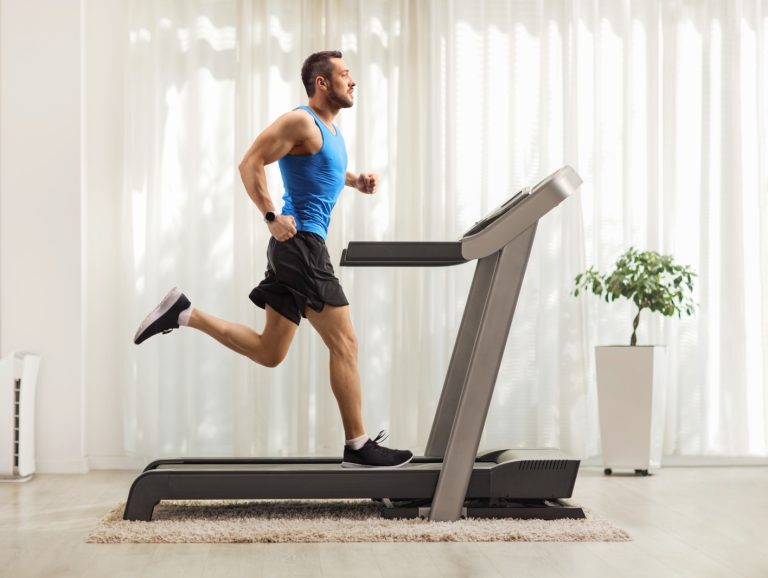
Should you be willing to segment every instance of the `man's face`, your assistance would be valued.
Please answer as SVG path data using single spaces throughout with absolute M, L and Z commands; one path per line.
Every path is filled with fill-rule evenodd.
M 348 68 L 342 59 L 332 59 L 334 67 L 328 92 L 328 100 L 333 104 L 341 108 L 348 108 L 353 106 L 354 102 L 354 96 L 353 92 L 356 84 L 352 78 Z

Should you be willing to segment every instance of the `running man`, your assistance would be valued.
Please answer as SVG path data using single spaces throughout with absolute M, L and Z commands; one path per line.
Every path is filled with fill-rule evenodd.
M 266 324 L 261 334 L 246 326 L 214 317 L 191 305 L 189 299 L 176 288 L 171 289 L 158 306 L 143 320 L 134 338 L 136 345 L 159 333 L 167 333 L 180 326 L 188 326 L 204 332 L 232 350 L 266 367 L 277 367 L 286 356 L 301 319 L 305 317 L 320 335 L 330 352 L 330 381 L 341 415 L 346 438 L 343 455 L 342 467 L 401 467 L 413 458 L 411 451 L 389 449 L 378 444 L 384 439 L 383 431 L 373 440 L 366 434 L 362 419 L 360 381 L 357 360 L 358 345 L 350 315 L 348 301 L 334 272 L 325 243 L 332 210 L 345 184 L 367 194 L 376 193 L 378 176 L 372 173 L 355 174 L 347 170 L 347 153 L 343 137 L 333 122 L 341 109 L 353 107 L 355 83 L 339 51 L 326 51 L 310 55 L 302 65 L 301 75 L 309 102 L 281 116 L 258 136 L 240 164 L 239 169 L 246 191 L 260 211 L 271 234 L 267 249 L 268 264 L 265 277 L 249 296 L 256 305 L 266 310 Z M 283 211 L 278 214 L 267 188 L 265 166 L 278 161 L 285 189 Z

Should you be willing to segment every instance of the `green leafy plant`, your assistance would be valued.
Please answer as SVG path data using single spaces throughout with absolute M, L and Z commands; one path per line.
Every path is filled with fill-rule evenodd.
M 589 291 L 609 302 L 622 298 L 630 300 L 639 308 L 634 319 L 630 345 L 634 346 L 638 343 L 636 334 L 641 312 L 645 309 L 670 317 L 676 314 L 680 317 L 684 314 L 691 316 L 696 306 L 692 299 L 693 279 L 696 275 L 689 266 L 676 265 L 670 255 L 662 255 L 653 251 L 639 251 L 632 247 L 618 258 L 612 271 L 603 274 L 590 267 L 575 277 L 575 288 L 572 295 L 578 297 L 581 292 Z

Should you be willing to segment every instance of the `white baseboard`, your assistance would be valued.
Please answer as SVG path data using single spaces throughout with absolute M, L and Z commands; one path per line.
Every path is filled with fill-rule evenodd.
M 91 470 L 142 470 L 151 460 L 149 459 L 126 456 L 91 456 L 88 460 Z
M 84 474 L 89 472 L 89 466 L 87 458 L 76 458 L 67 460 L 46 460 L 37 459 L 35 462 L 35 473 L 40 474 Z
M 731 456 L 681 456 L 674 455 L 670 456 L 663 456 L 661 462 L 661 467 L 725 467 L 748 466 L 768 466 L 768 456 L 751 456 L 747 457 Z M 582 459 L 580 467 L 603 467 L 602 457 L 594 456 L 583 460 Z
M 724 456 L 667 456 L 662 459 L 662 467 L 683 467 L 706 466 L 720 466 L 724 467 L 733 466 L 768 466 L 768 456 L 754 456 L 740 457 L 736 456 L 732 457 Z
M 95 456 L 93 457 L 70 460 L 36 460 L 36 474 L 85 474 L 92 470 L 141 470 L 152 460 L 133 457 L 121 456 Z

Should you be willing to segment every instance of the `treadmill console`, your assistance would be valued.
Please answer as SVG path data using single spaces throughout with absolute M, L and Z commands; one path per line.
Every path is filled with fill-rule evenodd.
M 506 213 L 511 210 L 529 196 L 531 191 L 531 187 L 526 187 L 505 202 L 494 210 L 488 215 L 476 223 L 468 230 L 463 234 L 463 238 L 473 235 L 481 231 Z

